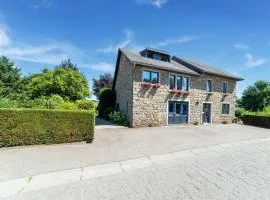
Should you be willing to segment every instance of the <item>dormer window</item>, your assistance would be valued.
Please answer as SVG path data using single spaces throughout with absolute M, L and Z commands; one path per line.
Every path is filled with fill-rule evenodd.
M 148 49 L 143 50 L 141 53 L 142 56 L 157 60 L 158 60 L 166 62 L 170 62 L 170 55 L 167 53 L 163 51 L 156 50 L 147 48 Z

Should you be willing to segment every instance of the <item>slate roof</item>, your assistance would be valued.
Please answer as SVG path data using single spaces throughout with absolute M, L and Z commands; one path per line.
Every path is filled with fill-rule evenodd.
M 240 81 L 240 80 L 244 80 L 244 79 L 235 75 L 220 68 L 209 65 L 198 61 L 193 60 L 180 57 L 173 56 L 172 59 L 186 66 L 192 70 L 193 70 L 199 73 L 206 73 L 216 75 L 233 79 Z
M 141 56 L 141 54 L 137 52 L 127 49 L 118 49 L 123 53 L 124 53 L 131 62 L 135 62 L 136 64 L 140 64 L 144 66 L 155 67 L 153 68 L 158 68 L 171 71 L 180 72 L 193 75 L 199 75 L 198 73 L 179 63 L 173 60 L 170 61 L 172 62 L 167 62 L 153 59 Z

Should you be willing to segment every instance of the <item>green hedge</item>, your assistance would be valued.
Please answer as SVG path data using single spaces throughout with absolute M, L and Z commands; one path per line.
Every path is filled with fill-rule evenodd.
M 247 125 L 250 125 L 263 127 L 270 128 L 270 116 L 264 115 L 247 114 L 243 115 L 243 123 Z
M 55 110 L 21 109 L 0 109 L 0 147 L 23 145 L 44 144 L 52 144 L 59 143 L 76 142 L 83 141 L 92 142 L 94 137 L 95 115 L 94 111 L 77 111 Z

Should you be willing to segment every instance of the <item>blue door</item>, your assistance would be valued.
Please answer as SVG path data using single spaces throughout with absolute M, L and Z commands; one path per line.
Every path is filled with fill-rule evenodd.
M 188 122 L 188 102 L 178 101 L 169 101 L 168 104 L 168 124 L 187 124 Z

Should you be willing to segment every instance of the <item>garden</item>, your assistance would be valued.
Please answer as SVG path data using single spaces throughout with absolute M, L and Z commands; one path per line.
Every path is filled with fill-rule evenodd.
M 81 141 L 92 142 L 94 138 L 94 134 L 96 110 L 95 102 L 89 99 L 91 95 L 87 80 L 84 74 L 80 72 L 76 65 L 69 60 L 64 61 L 53 69 L 45 68 L 41 72 L 25 76 L 22 76 L 20 69 L 11 61 L 6 57 L 0 57 L 0 147 L 4 147 L 21 145 L 44 144 L 49 144 L 69 142 L 79 142 Z
M 268 128 L 270 128 L 270 82 L 264 81 L 257 81 L 254 85 L 250 86 L 245 90 L 244 89 L 243 96 L 237 102 L 238 107 L 236 111 L 236 117 L 241 120 L 242 120 L 244 124 L 263 127 Z

